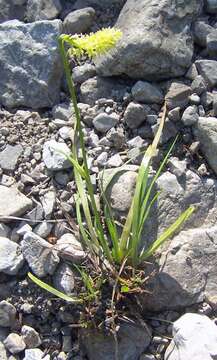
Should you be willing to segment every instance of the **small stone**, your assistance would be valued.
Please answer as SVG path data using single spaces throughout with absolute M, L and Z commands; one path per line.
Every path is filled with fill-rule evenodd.
M 54 140 L 50 140 L 46 142 L 45 141 L 43 148 L 43 160 L 47 168 L 52 171 L 56 171 L 64 169 L 67 169 L 72 167 L 72 165 L 68 159 L 66 157 L 71 155 L 71 151 L 65 143 L 60 143 Z
M 72 139 L 74 135 L 74 133 L 73 129 L 68 126 L 64 126 L 59 129 L 59 134 L 60 136 L 63 140 Z
M 95 16 L 95 11 L 92 7 L 88 7 L 86 8 L 80 9 L 69 13 L 64 20 L 63 24 L 64 30 L 65 33 L 73 35 L 74 34 L 84 33 L 84 32 L 88 31 L 93 23 Z
M 57 171 L 59 172 L 56 172 L 55 176 L 55 180 L 58 184 L 62 186 L 66 186 L 69 181 L 69 174 L 65 172 L 61 171 Z
M 39 349 L 26 349 L 25 352 L 25 358 L 24 356 L 23 360 L 43 360 L 41 359 L 45 360 L 44 355 L 44 353 Z
M 102 152 L 97 158 L 96 160 L 98 165 L 102 167 L 104 167 L 106 165 L 108 158 L 108 153 L 106 152 Z
M 162 132 L 160 140 L 160 144 L 164 144 L 166 143 L 172 138 L 176 136 L 178 131 L 177 127 L 176 127 L 174 122 L 171 121 L 167 118 L 164 125 L 163 132 Z M 152 128 L 153 133 L 154 133 L 155 135 L 158 130 L 159 125 L 157 124 L 155 125 L 153 125 Z
M 37 331 L 33 328 L 29 326 L 25 325 L 21 327 L 21 334 L 23 339 L 25 343 L 27 348 L 31 349 L 32 348 L 36 348 L 40 346 L 41 344 L 41 340 L 39 335 Z
M 209 24 L 204 21 L 196 21 L 193 29 L 194 40 L 196 44 L 202 47 L 206 47 L 207 43 L 207 36 L 212 32 L 213 28 Z
M 9 187 L 1 185 L 0 186 L 0 217 L 2 217 L 1 221 L 7 221 L 7 217 L 8 218 L 12 216 L 21 216 L 26 213 L 26 211 L 30 209 L 32 205 L 32 201 L 27 197 L 25 195 L 18 191 L 16 186 Z
M 124 132 L 123 128 L 119 127 L 115 128 L 111 128 L 106 135 L 106 138 L 109 140 L 113 147 L 119 150 L 123 149 L 125 146 L 125 141 L 126 141 Z
M 153 84 L 148 82 L 143 81 L 139 81 L 133 86 L 132 90 L 132 94 L 133 98 L 135 101 L 144 103 L 149 104 L 158 103 L 156 104 L 161 104 L 163 101 L 164 96 L 159 86 Z
M 74 117 L 74 112 L 73 107 L 71 103 L 61 103 L 57 105 L 55 105 L 52 109 L 52 114 L 54 118 L 55 119 L 62 120 L 68 122 L 72 121 Z
M 210 109 L 212 107 L 214 95 L 210 92 L 206 91 L 208 92 L 204 92 L 201 96 L 201 102 L 202 106 L 206 109 Z
M 180 114 L 180 109 L 181 111 L 180 107 L 177 107 L 173 109 L 168 112 L 168 116 L 169 120 L 173 121 L 174 122 L 179 122 L 181 117 Z
M 28 0 L 27 4 L 27 8 L 26 17 L 28 22 L 32 22 L 40 20 L 45 20 L 45 19 L 49 20 L 54 19 L 58 16 L 62 9 L 61 5 L 60 0 L 46 0 L 46 2 L 42 0 Z
M 196 67 L 195 64 L 192 64 L 185 76 L 186 78 L 193 81 L 196 77 L 197 75 L 198 77 L 198 72 Z
M 41 197 L 41 203 L 44 211 L 44 215 L 45 219 L 50 219 L 53 213 L 55 207 L 56 199 L 56 195 L 55 191 L 51 190 L 47 192 Z
M 12 354 L 16 354 L 21 352 L 25 349 L 26 345 L 22 338 L 22 337 L 15 333 L 12 333 L 8 335 L 8 337 L 4 340 L 4 344 L 7 350 L 9 350 Z
M 74 235 L 70 233 L 67 233 L 63 235 L 57 240 L 56 247 L 59 252 L 59 256 L 64 259 L 67 260 L 71 261 L 75 263 L 80 263 L 85 259 L 86 255 L 83 249 L 82 248 L 81 243 L 77 240 L 76 239 Z
M 205 164 L 201 164 L 198 168 L 198 172 L 200 176 L 207 176 L 208 173 L 207 168 Z
M 146 105 L 142 105 L 138 103 L 134 102 L 130 102 L 125 111 L 124 116 L 124 120 L 129 128 L 134 129 L 139 127 L 145 120 L 147 115 L 150 110 L 150 107 Z
M 203 106 L 201 105 L 198 106 L 198 111 L 199 117 L 205 117 L 206 114 Z
M 4 300 L 0 302 L 0 326 L 3 327 L 11 327 L 15 324 L 16 314 L 16 309 L 13 305 L 8 302 Z
M 195 105 L 199 105 L 200 103 L 200 97 L 196 94 L 192 94 L 189 98 L 191 104 Z
M 114 126 L 118 124 L 119 119 L 118 115 L 114 113 L 109 115 L 105 113 L 100 113 L 94 118 L 93 122 L 94 128 L 98 131 L 102 133 L 105 133 Z
M 24 259 L 19 245 L 18 245 L 14 242 L 4 237 L 0 237 L 0 273 L 1 271 L 4 273 L 10 275 L 16 275 L 23 265 L 24 263 Z
M 131 148 L 140 148 L 144 147 L 146 143 L 145 143 L 144 139 L 143 139 L 139 136 L 137 136 L 133 138 L 127 142 L 128 147 Z
M 217 61 L 213 60 L 197 60 L 195 63 L 199 73 L 205 80 L 211 88 L 215 87 L 217 84 Z
M 197 110 L 197 106 L 190 106 L 186 108 L 182 116 L 182 118 L 181 120 L 185 126 L 191 126 L 197 123 L 199 119 L 198 111 Z
M 55 288 L 56 288 L 60 291 L 68 295 L 71 295 L 73 291 L 75 284 L 74 274 L 70 266 L 64 263 L 57 268 L 57 269 L 53 276 L 53 281 Z
M 171 157 L 168 162 L 169 167 L 172 174 L 179 178 L 180 177 L 184 176 L 186 173 L 187 166 L 185 160 L 181 161 L 177 158 L 175 157 Z
M 14 171 L 17 165 L 17 163 L 23 151 L 23 147 L 20 145 L 15 145 L 13 146 L 8 144 L 4 150 L 0 152 L 0 167 L 5 171 Z
M 42 221 L 44 222 L 38 224 L 34 229 L 34 233 L 39 236 L 43 238 L 46 238 L 51 232 L 53 225 L 53 224 L 46 221 Z M 28 231 L 30 231 L 29 229 Z
M 198 95 L 200 96 L 201 94 L 205 92 L 207 87 L 204 79 L 201 75 L 198 75 L 193 81 L 191 85 L 192 90 Z
M 21 243 L 21 247 L 24 258 L 25 258 L 34 274 L 39 277 L 44 277 L 49 274 L 52 275 L 54 272 L 59 262 L 59 257 L 57 256 L 57 252 L 52 249 L 54 247 L 50 243 L 46 241 L 32 232 L 27 232 L 24 236 Z
M 78 66 L 74 67 L 72 71 L 72 76 L 75 83 L 81 84 L 90 78 L 94 77 L 96 74 L 96 70 L 95 66 L 91 64 L 85 63 L 85 64 Z M 86 103 L 85 105 L 87 105 Z
M 120 155 L 118 154 L 116 154 L 112 156 L 107 162 L 107 166 L 110 167 L 118 167 L 122 165 L 123 163 L 123 162 Z
M 177 107 L 183 108 L 188 104 L 190 93 L 191 95 L 191 88 L 188 86 L 184 84 L 176 82 L 172 82 L 168 91 L 165 98 L 169 111 Z
M 207 49 L 208 53 L 211 57 L 215 57 L 217 54 L 217 39 L 216 41 L 217 33 L 217 29 L 213 29 L 212 32 L 209 33 L 207 37 Z

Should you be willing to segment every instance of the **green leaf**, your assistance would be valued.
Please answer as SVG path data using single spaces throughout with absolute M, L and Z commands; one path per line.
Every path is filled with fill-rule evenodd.
M 190 217 L 195 210 L 195 208 L 194 206 L 190 206 L 187 210 L 182 213 L 176 221 L 163 232 L 155 242 L 149 246 L 147 250 L 142 253 L 141 252 L 140 258 L 141 260 L 145 260 L 154 254 L 159 247 L 168 239 L 172 236 L 179 227 Z
M 124 285 L 122 286 L 121 287 L 121 293 L 127 293 L 131 290 L 130 289 L 128 286 Z
M 62 299 L 68 302 L 77 303 L 75 304 L 83 303 L 83 301 L 82 300 L 78 298 L 74 298 L 63 293 L 54 288 L 36 277 L 31 273 L 29 271 L 28 276 L 28 277 L 36 284 L 40 287 L 49 292 L 57 297 Z

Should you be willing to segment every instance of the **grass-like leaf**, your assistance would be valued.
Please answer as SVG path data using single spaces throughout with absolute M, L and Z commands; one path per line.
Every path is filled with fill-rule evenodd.
M 29 271 L 28 276 L 35 284 L 36 284 L 40 287 L 49 292 L 55 296 L 64 300 L 68 302 L 75 303 L 75 304 L 79 304 L 83 303 L 83 300 L 78 298 L 74 298 L 63 293 L 64 292 L 59 291 L 46 283 L 39 279 L 31 273 Z

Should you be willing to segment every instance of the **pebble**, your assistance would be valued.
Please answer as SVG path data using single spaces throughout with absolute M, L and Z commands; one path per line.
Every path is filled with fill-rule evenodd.
M 116 154 L 112 156 L 107 162 L 107 166 L 113 168 L 118 167 L 124 164 L 123 163 L 123 162 L 120 155 L 118 154 Z
M 60 291 L 68 295 L 72 294 L 72 292 L 74 288 L 75 285 L 74 274 L 72 270 L 72 267 L 66 264 L 67 263 L 62 263 L 57 269 L 53 276 L 53 281 L 55 288 L 56 288 Z
M 25 343 L 27 348 L 36 348 L 40 346 L 41 344 L 41 340 L 39 335 L 37 331 L 33 328 L 29 326 L 25 325 L 21 327 L 21 334 L 23 339 Z
M 45 360 L 44 353 L 39 349 L 26 349 L 25 351 L 25 355 L 23 359 L 24 360 L 43 360 L 41 359 Z M 48 357 L 47 360 L 49 360 Z
M 98 165 L 99 166 L 104 167 L 106 165 L 108 158 L 108 153 L 106 152 L 102 152 L 97 158 L 96 160 Z
M 8 302 L 4 300 L 0 302 L 0 326 L 3 327 L 11 327 L 14 325 L 16 316 L 16 309 L 13 305 Z
M 9 275 L 16 275 L 23 265 L 24 264 L 24 260 L 23 255 L 22 255 L 20 246 L 18 245 L 14 242 L 5 237 L 0 237 L 0 272 L 2 272 Z
M 80 242 L 76 239 L 74 235 L 70 233 L 67 233 L 63 235 L 57 240 L 56 247 L 60 252 L 59 255 L 63 259 L 71 261 L 77 264 L 81 263 L 85 258 L 86 256 L 84 250 L 83 250 Z
M 93 123 L 94 128 L 98 131 L 102 133 L 106 133 L 106 132 L 117 124 L 119 120 L 119 116 L 115 113 L 113 113 L 109 115 L 105 113 L 100 113 L 94 118 Z
M 15 145 L 13 146 L 8 144 L 4 150 L 0 152 L 0 166 L 2 169 L 3 170 L 10 171 L 14 171 L 17 165 L 17 163 L 23 151 L 23 147 L 20 145 Z
M 39 277 L 43 277 L 49 274 L 52 275 L 54 272 L 59 262 L 59 258 L 55 250 L 54 252 L 51 244 L 32 232 L 27 232 L 24 236 L 21 242 L 21 247 L 24 258 L 28 262 L 29 266 L 35 275 Z
M 186 108 L 182 116 L 182 118 L 181 120 L 185 126 L 191 126 L 197 123 L 199 119 L 198 110 L 197 111 L 197 106 L 193 105 Z
M 7 350 L 9 350 L 9 352 L 13 354 L 17 354 L 23 351 L 26 347 L 26 345 L 22 337 L 19 335 L 15 333 L 10 333 L 7 338 L 3 342 Z
M 52 171 L 56 171 L 64 169 L 67 169 L 72 167 L 72 165 L 68 159 L 67 160 L 67 156 L 70 156 L 71 152 L 71 151 L 65 143 L 61 143 L 54 140 L 49 140 L 44 143 L 43 150 L 43 160 L 47 168 L 48 169 Z

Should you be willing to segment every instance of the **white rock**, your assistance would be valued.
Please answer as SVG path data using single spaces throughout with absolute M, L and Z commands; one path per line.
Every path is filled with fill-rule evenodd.
M 27 212 L 32 206 L 32 201 L 18 190 L 15 186 L 11 187 L 10 188 L 2 185 L 0 185 L 0 215 L 1 221 L 7 221 L 7 217 L 14 216 L 21 216 Z
M 70 233 L 65 233 L 67 234 L 62 235 L 58 241 L 57 239 L 56 248 L 57 248 L 59 252 L 59 256 L 67 260 L 70 260 L 75 263 L 79 263 L 83 260 L 85 259 L 85 253 L 83 249 L 82 248 L 81 243 L 77 240 L 76 239 L 74 235 Z
M 43 149 L 43 160 L 47 168 L 52 171 L 56 171 L 69 168 L 73 166 L 67 158 L 67 156 L 70 156 L 71 152 L 67 145 L 64 143 L 60 143 L 54 140 L 50 140 L 46 142 L 45 143 Z
M 23 256 L 21 252 L 20 246 L 15 243 L 7 238 L 3 237 L 0 237 L 0 272 L 2 272 L 9 275 L 13 275 L 17 274 L 21 267 L 23 266 L 24 260 Z
M 187 313 L 175 322 L 173 326 L 173 335 L 174 337 L 171 343 L 167 349 L 165 355 L 164 360 L 209 360 L 217 358 L 217 327 L 207 316 L 196 314 L 191 313 Z

